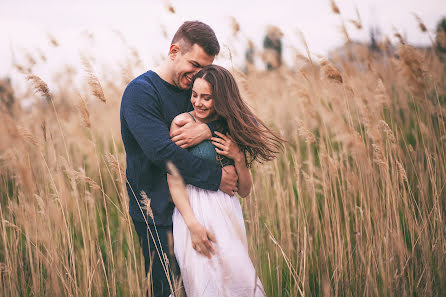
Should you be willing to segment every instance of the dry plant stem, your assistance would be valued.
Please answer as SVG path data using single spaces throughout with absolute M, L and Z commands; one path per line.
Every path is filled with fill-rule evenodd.
M 159 247 L 155 244 L 156 249 L 158 257 L 160 257 L 161 262 L 164 270 L 164 274 L 165 273 L 167 277 L 169 274 L 168 265 L 169 264 L 165 262 L 165 259 L 163 255 L 165 254 L 163 250 L 157 230 L 155 222 L 154 223 L 155 230 L 156 232 L 155 236 L 156 235 L 159 246 Z M 146 217 L 144 213 L 144 210 L 139 203 L 138 199 L 137 199 L 133 190 L 132 188 L 131 190 L 133 195 L 137 202 L 138 206 L 140 210 L 143 215 L 146 225 L 149 226 Z M 156 243 L 155 237 L 149 227 L 148 229 L 151 237 L 154 243 L 155 241 Z M 168 280 L 171 292 L 173 292 L 173 285 L 172 285 L 169 277 L 168 276 Z M 129 183 L 127 182 L 130 187 L 131 187 Z

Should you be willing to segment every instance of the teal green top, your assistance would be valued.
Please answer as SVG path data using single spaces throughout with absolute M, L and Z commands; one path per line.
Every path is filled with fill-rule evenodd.
M 217 162 L 219 165 L 217 158 L 217 154 L 214 146 L 211 142 L 210 140 L 206 140 L 193 147 L 189 148 L 189 151 L 194 155 L 202 159 L 204 159 L 213 162 Z
M 205 140 L 197 145 L 189 148 L 188 150 L 194 155 L 202 159 L 209 160 L 207 161 L 215 162 L 220 165 L 220 163 L 217 158 L 217 154 L 214 146 L 210 140 Z M 193 115 L 188 112 L 188 113 L 192 118 L 195 122 L 196 120 L 193 116 Z

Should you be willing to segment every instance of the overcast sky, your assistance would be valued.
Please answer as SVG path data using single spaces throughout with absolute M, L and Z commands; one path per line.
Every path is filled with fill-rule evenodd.
M 266 25 L 275 23 L 284 33 L 283 43 L 287 60 L 293 53 L 292 48 L 303 49 L 296 34 L 297 30 L 303 32 L 312 53 L 326 55 L 330 49 L 343 44 L 343 37 L 340 31 L 341 17 L 346 20 L 356 18 L 355 7 L 357 7 L 361 17 L 364 29 L 358 32 L 349 22 L 346 27 L 354 40 L 368 40 L 370 27 L 379 27 L 381 32 L 387 35 L 394 41 L 393 33 L 397 30 L 407 37 L 409 42 L 421 45 L 429 43 L 429 37 L 418 29 L 413 12 L 420 16 L 429 30 L 433 32 L 437 23 L 442 17 L 446 17 L 446 0 L 337 0 L 342 16 L 332 14 L 328 0 L 314 0 L 310 1 L 294 0 L 259 0 L 253 1 L 231 0 L 211 1 L 207 0 L 169 1 L 175 9 L 175 14 L 168 11 L 166 1 L 144 0 L 71 0 L 0 0 L 0 77 L 13 72 L 11 52 L 18 61 L 28 52 L 36 54 L 41 51 L 52 57 L 45 65 L 38 68 L 42 72 L 54 69 L 65 63 L 77 64 L 79 60 L 79 52 L 88 50 L 103 63 L 117 63 L 122 55 L 122 43 L 114 30 L 121 31 L 128 44 L 137 48 L 145 65 L 149 68 L 154 66 L 157 57 L 167 52 L 170 39 L 179 25 L 186 20 L 196 19 L 206 22 L 215 30 L 224 50 L 230 48 L 235 56 L 236 63 L 242 59 L 247 38 L 252 39 L 259 48 L 263 38 Z M 240 23 L 241 33 L 237 38 L 231 35 L 231 15 Z M 53 35 L 61 45 L 57 50 L 51 49 L 48 39 L 48 34 Z M 168 38 L 163 37 L 162 28 L 167 32 Z M 93 42 L 88 36 L 94 36 Z

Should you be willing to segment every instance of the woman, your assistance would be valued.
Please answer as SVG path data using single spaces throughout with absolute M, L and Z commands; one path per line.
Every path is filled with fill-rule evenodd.
M 234 195 L 230 196 L 219 190 L 217 192 L 201 189 L 191 185 L 187 185 L 188 198 L 171 190 L 172 198 L 176 206 L 173 216 L 173 231 L 175 255 L 181 270 L 184 286 L 188 297 L 211 296 L 266 296 L 249 256 L 246 235 L 241 207 L 238 198 Z M 267 128 L 250 110 L 241 97 L 236 82 L 229 71 L 217 65 L 210 65 L 203 68 L 194 78 L 191 101 L 194 109 L 192 112 L 178 115 L 172 122 L 171 131 L 178 129 L 177 122 L 186 120 L 207 123 L 215 121 L 217 137 L 212 137 L 212 141 L 205 141 L 189 150 L 193 153 L 212 162 L 219 162 L 221 166 L 234 165 L 239 176 L 237 193 L 244 198 L 250 193 L 252 182 L 249 167 L 254 160 L 266 161 L 273 159 L 282 146 L 280 137 Z M 169 188 L 173 189 L 174 181 L 172 176 L 168 175 Z

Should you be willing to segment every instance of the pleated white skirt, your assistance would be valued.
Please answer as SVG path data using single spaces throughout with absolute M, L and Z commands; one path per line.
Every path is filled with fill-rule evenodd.
M 184 286 L 188 297 L 215 297 L 219 296 L 230 297 L 261 297 L 266 296 L 262 285 L 257 275 L 248 253 L 246 234 L 241 207 L 237 196 L 230 196 L 219 190 L 217 192 L 201 189 L 191 185 L 187 185 L 190 204 L 199 222 L 209 231 L 215 235 L 216 242 L 213 246 L 215 253 L 210 259 L 200 254 L 193 249 L 189 231 L 179 211 L 175 208 L 173 216 L 173 231 L 175 255 L 180 268 Z

